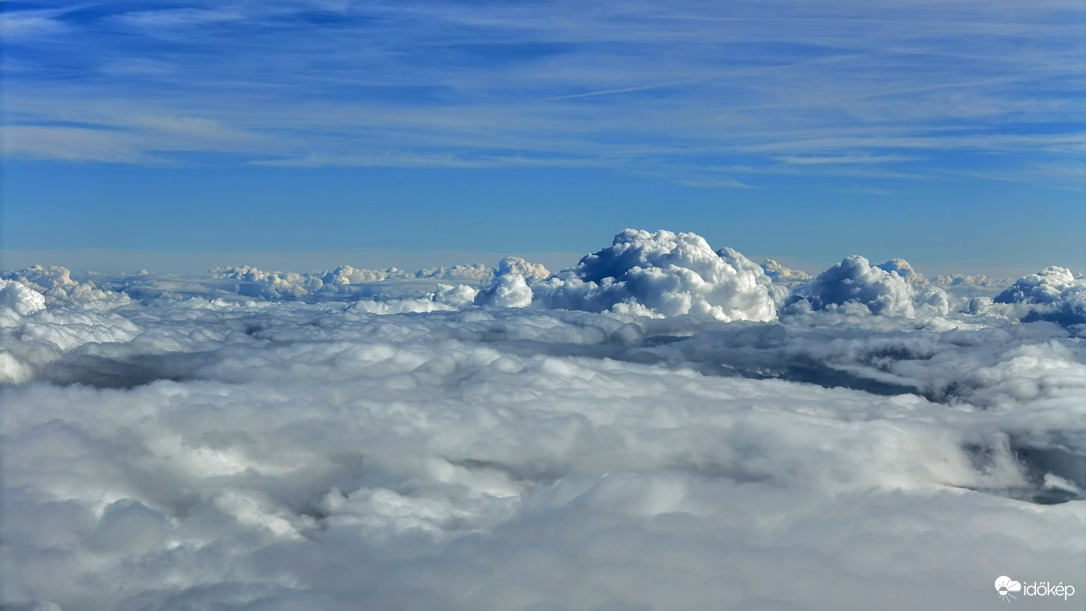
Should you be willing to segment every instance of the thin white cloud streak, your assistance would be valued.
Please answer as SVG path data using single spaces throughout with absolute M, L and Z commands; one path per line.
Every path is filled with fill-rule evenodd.
M 788 164 L 803 165 L 838 165 L 895 163 L 905 161 L 914 161 L 919 158 L 900 155 L 841 155 L 837 156 L 815 155 L 801 156 L 778 157 L 778 161 Z
M 924 173 L 945 160 L 934 160 L 938 152 L 983 150 L 1052 159 L 1082 157 L 1080 104 L 1083 37 L 1070 16 L 1082 12 L 1074 3 L 1019 4 L 843 5 L 824 7 L 782 1 L 773 6 L 774 19 L 764 18 L 765 5 L 670 6 L 666 12 L 647 4 L 584 8 L 555 3 L 527 6 L 464 7 L 432 4 L 311 5 L 193 4 L 187 8 L 130 13 L 103 20 L 148 38 L 139 57 L 155 70 L 117 70 L 137 57 L 134 50 L 107 39 L 98 48 L 76 36 L 29 45 L 12 77 L 21 85 L 5 91 L 8 123 L 97 122 L 107 129 L 139 129 L 120 120 L 128 103 L 149 115 L 190 117 L 261 137 L 213 140 L 209 149 L 269 160 L 376 158 L 399 149 L 387 162 L 412 164 L 412 154 L 448 159 L 453 168 L 465 157 L 500 157 L 593 159 L 623 169 L 684 158 L 673 151 L 698 149 L 723 161 L 802 155 L 812 145 L 828 156 L 894 155 L 902 148 L 919 148 Z M 146 130 L 122 159 L 141 159 L 192 147 L 165 130 Z M 61 83 L 36 79 L 33 62 L 48 70 L 50 53 L 80 54 L 85 64 Z M 306 12 L 318 8 L 346 21 L 335 27 L 299 25 Z M 49 156 L 56 147 L 36 151 L 31 138 L 16 138 L 9 155 Z M 851 132 L 864 132 L 865 139 L 840 138 Z M 950 125 L 969 136 L 942 132 Z
M 44 36 L 62 34 L 68 30 L 64 25 L 49 17 L 37 15 L 20 15 L 0 18 L 0 37 L 9 42 L 17 42 Z
M 241 10 L 231 8 L 219 9 L 170 9 L 132 12 L 116 17 L 116 21 L 127 26 L 155 33 L 160 33 L 178 28 L 197 28 L 209 25 L 239 21 L 256 16 L 240 6 Z

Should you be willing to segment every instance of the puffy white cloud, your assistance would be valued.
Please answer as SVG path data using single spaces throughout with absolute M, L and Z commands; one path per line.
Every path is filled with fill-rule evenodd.
M 50 287 L 43 295 L 41 284 L 33 283 L 39 290 L 31 289 L 21 281 L 0 279 L 0 384 L 25 382 L 36 377 L 42 369 L 68 352 L 89 343 L 125 342 L 133 338 L 138 329 L 135 324 L 110 310 L 132 302 L 126 297 L 101 291 L 88 284 L 83 285 L 73 282 L 49 283 L 47 278 L 39 278 Z M 49 268 L 59 277 L 68 278 L 68 270 L 61 268 Z
M 1028 322 L 1041 320 L 1050 321 L 1066 326 L 1086 324 L 1086 280 L 1076 276 L 1067 268 L 1053 266 L 1018 279 L 1010 286 L 995 296 L 992 301 L 977 301 L 970 304 L 970 311 L 975 313 L 1000 314 Z
M 526 307 L 532 303 L 533 297 L 531 285 L 552 275 L 542 264 L 533 264 L 519 257 L 507 257 L 501 260 L 492 280 L 489 285 L 481 289 L 475 298 L 475 303 L 479 305 L 492 305 L 504 307 Z
M 69 269 L 58 266 L 34 266 L 14 272 L 0 274 L 2 278 L 16 281 L 44 296 L 46 303 L 63 304 L 82 309 L 108 310 L 132 302 L 127 296 L 121 293 L 101 290 L 91 281 L 85 279 L 81 282 L 74 280 Z
M 596 312 L 608 311 L 651 316 L 672 316 L 688 314 L 710 317 L 721 321 L 742 320 L 768 320 L 775 317 L 775 307 L 767 288 L 769 282 L 760 267 L 730 248 L 715 253 L 702 237 L 691 233 L 654 232 L 627 229 L 615 236 L 612 246 L 585 257 L 575 266 L 533 285 L 534 297 L 548 307 L 585 310 Z
M 452 280 L 465 283 L 483 284 L 493 279 L 495 270 L 482 264 L 474 264 L 470 265 L 456 265 L 449 267 L 443 266 L 423 269 L 416 272 L 414 276 L 421 279 Z
M 313 301 L 369 299 L 379 296 L 399 298 L 413 292 L 416 299 L 432 297 L 438 286 L 451 285 L 485 286 L 493 282 L 496 277 L 514 270 L 531 279 L 546 277 L 550 273 L 541 265 L 535 265 L 517 257 L 509 257 L 502 260 L 497 270 L 480 264 L 430 268 L 410 274 L 396 268 L 383 270 L 359 269 L 346 264 L 333 270 L 303 273 L 284 271 L 268 271 L 246 266 L 212 269 L 211 278 L 232 281 L 215 283 L 214 289 L 227 293 L 269 300 L 296 300 Z M 373 306 L 379 309 L 398 311 L 395 306 Z
M 235 291 L 240 295 L 270 299 L 300 299 L 323 288 L 324 282 L 318 275 L 291 272 L 267 271 L 248 266 L 219 268 L 212 270 L 211 277 L 235 281 Z
M 526 283 L 530 285 L 549 277 L 553 274 L 546 267 L 541 264 L 534 264 L 520 257 L 505 257 L 499 263 L 498 267 L 495 272 L 495 277 L 511 274 L 517 274 L 521 276 L 525 279 Z
M 532 289 L 528 285 L 523 275 L 516 273 L 506 273 L 498 276 L 490 286 L 480 290 L 473 302 L 480 305 L 493 305 L 505 307 L 525 307 L 531 304 L 533 297 Z
M 0 307 L 2 312 L 11 316 L 13 322 L 18 317 L 23 317 L 44 309 L 46 305 L 45 297 L 39 292 L 29 288 L 19 281 L 0 279 Z
M 980 287 L 984 288 L 997 287 L 1001 288 L 1010 283 L 1010 280 L 1005 280 L 990 278 L 982 274 L 973 275 L 953 274 L 942 274 L 936 276 L 933 280 L 935 284 L 948 287 Z
M 344 265 L 322 275 L 321 279 L 323 286 L 334 286 L 365 283 L 377 282 L 392 278 L 401 278 L 406 276 L 403 272 L 395 268 L 384 270 L 357 269 L 348 265 Z
M 908 282 L 914 282 L 923 283 L 927 281 L 923 276 L 916 272 L 908 262 L 900 258 L 895 258 L 883 262 L 874 266 L 885 271 L 897 274 L 900 277 Z
M 415 313 L 458 310 L 473 303 L 476 299 L 477 289 L 462 284 L 454 286 L 442 284 L 438 284 L 435 290 L 419 297 L 405 297 L 377 299 L 362 299 L 353 303 L 350 307 L 355 310 L 368 313 L 381 314 Z
M 910 317 L 921 315 L 946 315 L 951 307 L 949 295 L 941 289 L 930 285 L 912 269 L 907 262 L 897 259 L 881 264 L 891 271 L 872 265 L 863 257 L 853 254 L 820 274 L 810 282 L 797 288 L 787 304 L 786 311 L 793 313 L 802 312 L 806 307 L 815 310 L 847 310 L 851 308 L 860 307 L 875 315 Z M 907 282 L 906 277 L 914 280 Z
M 14 272 L 1 275 L 6 279 L 17 280 L 39 291 L 44 292 L 60 287 L 74 286 L 78 284 L 72 277 L 69 269 L 59 266 L 45 266 L 37 265 Z
M 1060 300 L 1069 290 L 1083 286 L 1083 281 L 1077 281 L 1071 271 L 1066 268 L 1052 266 L 1044 269 L 1037 273 L 1028 275 L 1018 279 L 1009 287 L 996 296 L 994 301 L 998 303 L 1017 303 L 1052 304 Z

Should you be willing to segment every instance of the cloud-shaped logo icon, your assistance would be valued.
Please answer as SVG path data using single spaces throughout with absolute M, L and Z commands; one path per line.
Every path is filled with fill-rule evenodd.
M 1001 599 L 1009 602 L 1009 598 L 1017 598 L 1010 593 L 1014 592 L 1020 592 L 1022 588 L 1020 582 L 1012 580 L 1009 576 L 1001 576 L 996 579 L 994 585 Z

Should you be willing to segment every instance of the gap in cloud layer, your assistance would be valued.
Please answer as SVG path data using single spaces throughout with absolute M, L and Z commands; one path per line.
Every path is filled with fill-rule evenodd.
M 62 268 L 29 268 L 0 278 L 1 469 L 0 596 L 5 608 L 100 609 L 267 608 L 567 609 L 840 608 L 915 608 L 936 599 L 960 609 L 984 604 L 971 583 L 991 590 L 991 558 L 1000 558 L 999 572 L 1075 582 L 1086 552 L 1081 530 L 1086 521 L 1086 348 L 1082 324 L 1038 317 L 1076 302 L 1083 280 L 1057 269 L 1026 276 L 987 302 L 951 281 L 932 285 L 899 259 L 875 266 L 856 256 L 806 280 L 689 234 L 626 230 L 607 247 L 556 274 L 523 260 L 410 274 L 344 268 L 308 274 L 222 268 L 203 278 L 144 275 L 89 280 Z

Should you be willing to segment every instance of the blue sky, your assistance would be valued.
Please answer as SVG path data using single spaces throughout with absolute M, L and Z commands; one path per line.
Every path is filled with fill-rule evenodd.
M 0 236 L 6 268 L 37 256 L 74 267 L 115 264 L 163 263 L 199 268 L 218 256 L 223 264 L 252 263 L 293 267 L 387 262 L 471 262 L 509 253 L 557 259 L 599 249 L 622 227 L 695 231 L 714 244 L 819 268 L 854 252 L 875 259 L 904 256 L 924 272 L 1034 269 L 1047 263 L 1086 268 L 1086 6 L 1079 0 L 883 1 L 593 2 L 289 1 L 71 2 L 0 0 L 3 61 Z

